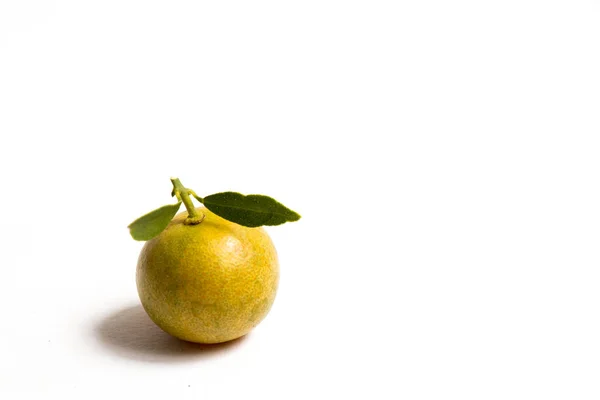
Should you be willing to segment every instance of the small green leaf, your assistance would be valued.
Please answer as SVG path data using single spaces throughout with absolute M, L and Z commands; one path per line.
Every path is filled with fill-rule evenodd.
M 300 219 L 300 215 L 273 199 L 267 196 L 261 195 L 251 195 L 245 196 L 239 193 L 233 192 L 223 192 L 204 197 L 203 203 L 209 210 L 226 219 L 244 226 L 251 227 L 256 227 L 264 225 L 278 225 L 288 222 L 296 221 Z
M 149 240 L 161 233 L 164 230 L 180 208 L 181 202 L 170 205 L 166 205 L 148 213 L 137 219 L 128 226 L 131 235 L 135 240 L 144 241 Z

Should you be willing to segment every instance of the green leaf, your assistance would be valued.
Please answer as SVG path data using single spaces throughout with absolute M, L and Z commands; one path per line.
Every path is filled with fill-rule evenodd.
M 148 213 L 137 219 L 128 226 L 131 235 L 135 240 L 144 241 L 149 240 L 160 234 L 164 230 L 180 208 L 181 202 L 170 205 L 166 205 Z
M 226 219 L 244 226 L 251 227 L 256 227 L 264 225 L 279 225 L 285 223 L 299 220 L 301 216 L 270 197 L 262 195 L 251 195 L 245 196 L 239 193 L 233 192 L 223 192 L 204 197 L 203 203 L 209 210 Z

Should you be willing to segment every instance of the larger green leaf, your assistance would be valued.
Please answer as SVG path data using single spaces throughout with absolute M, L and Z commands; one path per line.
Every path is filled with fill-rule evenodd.
M 152 239 L 164 230 L 180 208 L 181 202 L 170 205 L 166 205 L 148 213 L 137 219 L 128 226 L 131 235 L 135 240 L 144 241 Z
M 301 216 L 270 197 L 262 195 L 251 195 L 245 196 L 236 192 L 223 192 L 204 197 L 203 203 L 209 210 L 226 219 L 244 226 L 251 227 L 256 227 L 264 225 L 279 225 L 285 223 L 299 220 Z

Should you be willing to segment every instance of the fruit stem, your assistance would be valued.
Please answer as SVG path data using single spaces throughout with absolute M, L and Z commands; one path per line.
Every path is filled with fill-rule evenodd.
M 170 178 L 174 188 L 174 193 L 183 203 L 186 208 L 189 216 L 185 219 L 184 224 L 189 225 L 195 225 L 200 223 L 204 218 L 204 214 L 198 212 L 194 206 L 190 197 L 191 191 L 183 186 L 178 178 Z

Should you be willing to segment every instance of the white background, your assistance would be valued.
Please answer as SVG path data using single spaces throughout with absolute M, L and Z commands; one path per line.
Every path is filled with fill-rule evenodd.
M 426 1 L 132 1 L 0 0 L 0 398 L 55 399 L 158 398 L 183 399 L 311 399 L 315 398 L 432 399 L 599 399 L 600 395 L 600 2 L 591 0 Z M 176 176 L 201 195 L 227 190 L 270 195 L 304 215 L 302 221 L 268 229 L 279 251 L 282 271 L 279 294 L 271 313 L 246 339 L 227 345 L 207 348 L 178 342 L 159 331 L 140 310 L 135 285 L 135 266 L 142 243 L 131 240 L 126 227 L 135 217 L 171 201 L 169 176 Z

